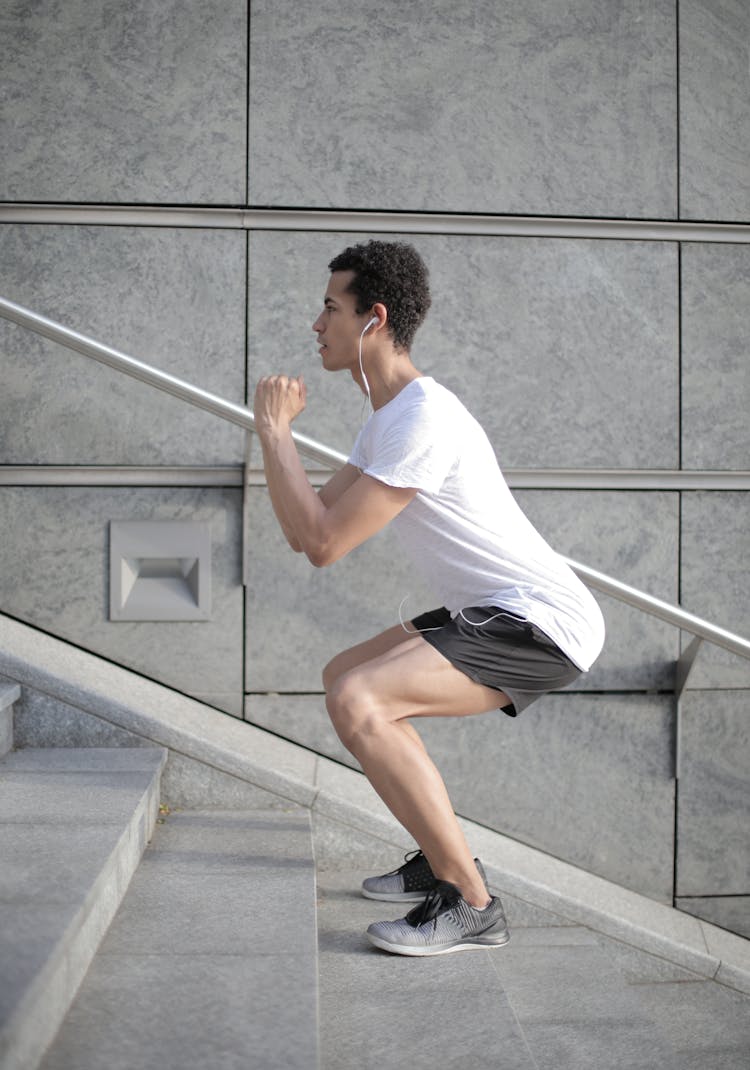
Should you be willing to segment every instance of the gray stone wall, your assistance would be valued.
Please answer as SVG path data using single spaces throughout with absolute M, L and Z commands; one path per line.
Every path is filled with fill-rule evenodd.
M 410 236 L 430 266 L 435 304 L 413 350 L 416 364 L 457 392 L 484 425 L 506 470 L 609 470 L 595 490 L 548 480 L 516 492 L 533 521 L 562 553 L 747 635 L 748 485 L 706 476 L 697 490 L 665 475 L 748 471 L 750 244 L 680 240 L 680 222 L 749 223 L 750 9 L 740 0 L 558 0 L 384 3 L 234 0 L 221 4 L 47 0 L 6 6 L 0 16 L 0 294 L 239 403 L 261 374 L 281 369 L 307 376 L 310 400 L 299 429 L 345 453 L 363 417 L 353 383 L 321 373 L 311 331 L 334 253 L 371 232 L 340 233 L 311 211 L 453 213 L 673 222 L 673 240 L 654 240 L 633 227 L 623 239 L 458 233 L 448 226 Z M 260 484 L 249 491 L 247 587 L 242 584 L 242 432 L 0 320 L 0 609 L 342 761 L 349 761 L 326 722 L 319 669 L 335 651 L 370 634 L 429 603 L 386 531 L 330 570 L 317 571 L 286 550 Z M 460 812 L 572 862 L 750 935 L 748 662 L 704 646 L 684 704 L 679 782 L 675 777 L 674 662 L 686 640 L 676 630 L 608 598 L 601 598 L 609 635 L 603 657 L 576 689 L 541 701 L 516 722 L 499 715 L 422 725 Z M 209 520 L 212 533 L 212 614 L 209 622 L 111 622 L 108 615 L 108 528 L 111 520 Z M 173 208 L 272 208 L 296 221 L 282 227 L 180 226 Z M 7 210 L 28 203 L 79 206 L 74 221 Z M 116 226 L 106 212 L 124 205 L 136 212 Z M 17 466 L 35 466 L 25 484 Z

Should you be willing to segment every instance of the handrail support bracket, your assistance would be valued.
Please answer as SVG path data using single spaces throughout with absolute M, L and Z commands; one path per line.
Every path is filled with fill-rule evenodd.
M 250 477 L 254 432 L 248 429 L 245 433 L 245 443 L 243 477 L 242 522 L 241 552 L 242 556 L 241 568 L 242 572 L 242 583 L 245 590 L 249 585 L 249 536 L 250 514 Z
M 694 635 L 691 641 L 682 653 L 675 665 L 675 755 L 674 763 L 675 779 L 679 781 L 681 774 L 682 744 L 683 730 L 683 697 L 701 647 L 704 641 L 701 636 Z
M 675 693 L 678 700 L 681 700 L 696 662 L 699 651 L 704 641 L 701 636 L 695 635 L 676 663 L 675 670 Z

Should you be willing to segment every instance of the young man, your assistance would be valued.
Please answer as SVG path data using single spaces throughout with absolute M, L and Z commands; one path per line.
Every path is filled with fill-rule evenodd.
M 317 494 L 307 479 L 291 435 L 291 424 L 306 404 L 304 380 L 278 375 L 259 380 L 255 397 L 255 415 L 272 506 L 290 546 L 317 566 L 330 565 L 393 521 L 407 550 L 433 587 L 443 607 L 388 630 L 336 656 L 323 671 L 328 711 L 341 741 L 357 759 L 375 790 L 417 843 L 420 850 L 393 873 L 364 880 L 362 894 L 379 900 L 420 902 L 402 920 L 371 924 L 367 936 L 377 947 L 400 954 L 423 955 L 505 944 L 509 936 L 500 900 L 488 892 L 481 863 L 470 853 L 442 780 L 411 721 L 422 716 L 464 716 L 502 709 L 514 716 L 543 693 L 570 684 L 598 655 L 605 637 L 601 613 L 591 594 L 530 524 L 511 495 L 485 433 L 456 397 L 416 368 L 409 355 L 413 337 L 430 305 L 427 271 L 415 249 L 402 243 L 374 241 L 347 249 L 333 260 L 322 311 L 314 324 L 324 369 L 349 372 L 371 401 L 373 412 L 357 437 L 349 462 Z

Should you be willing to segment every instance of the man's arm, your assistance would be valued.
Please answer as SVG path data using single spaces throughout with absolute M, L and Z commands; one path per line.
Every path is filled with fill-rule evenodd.
M 261 440 L 267 487 L 275 515 L 290 546 L 295 552 L 302 552 L 302 547 L 284 511 L 281 494 L 272 475 L 274 469 L 268 449 Z M 337 471 L 317 493 L 325 505 L 329 507 L 337 501 L 341 496 L 360 476 L 360 472 L 352 464 L 346 464 L 343 468 Z
M 350 464 L 334 476 L 318 496 L 310 483 L 291 435 L 291 420 L 304 408 L 304 387 L 299 380 L 273 377 L 260 381 L 256 390 L 256 429 L 262 442 L 266 476 L 277 516 L 292 546 L 299 546 L 313 564 L 320 567 L 334 562 L 381 529 L 411 501 L 417 492 L 416 488 L 393 488 L 359 473 Z
M 302 552 L 302 547 L 290 522 L 284 511 L 282 497 L 274 476 L 274 466 L 271 461 L 267 443 L 260 434 L 267 488 L 274 512 L 289 546 L 297 553 Z M 317 493 L 326 506 L 332 505 L 341 495 L 361 475 L 353 465 L 347 464 L 337 471 Z M 300 402 L 304 408 L 306 393 L 304 381 L 300 379 Z
M 331 507 L 349 487 L 353 485 L 361 475 L 360 471 L 348 462 L 332 476 L 318 492 L 319 496 L 326 507 Z
M 259 434 L 263 454 L 264 468 L 266 475 L 266 484 L 273 509 L 283 533 L 290 547 L 297 553 L 302 552 L 302 547 L 290 522 L 284 511 L 282 497 L 273 475 L 273 466 L 270 462 L 267 444 L 263 436 Z M 302 409 L 306 401 L 306 388 L 304 382 L 301 378 L 297 381 L 299 388 L 299 402 Z
M 278 522 L 289 545 L 296 552 L 301 552 L 302 548 L 296 536 L 295 532 L 284 511 L 281 494 L 272 477 L 273 467 L 267 446 L 261 438 L 264 467 L 267 487 L 272 506 Z

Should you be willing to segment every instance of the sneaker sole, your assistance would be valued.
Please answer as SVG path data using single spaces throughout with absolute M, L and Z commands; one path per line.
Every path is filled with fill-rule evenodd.
M 423 902 L 429 892 L 422 892 L 417 891 L 396 893 L 380 893 L 367 890 L 363 887 L 360 892 L 367 899 L 389 902 Z
M 506 931 L 503 935 L 490 937 L 477 937 L 447 945 L 439 946 L 419 946 L 391 943 L 370 933 L 366 934 L 369 941 L 376 947 L 391 953 L 415 957 L 425 957 L 462 951 L 481 950 L 504 946 L 510 941 L 510 933 Z

